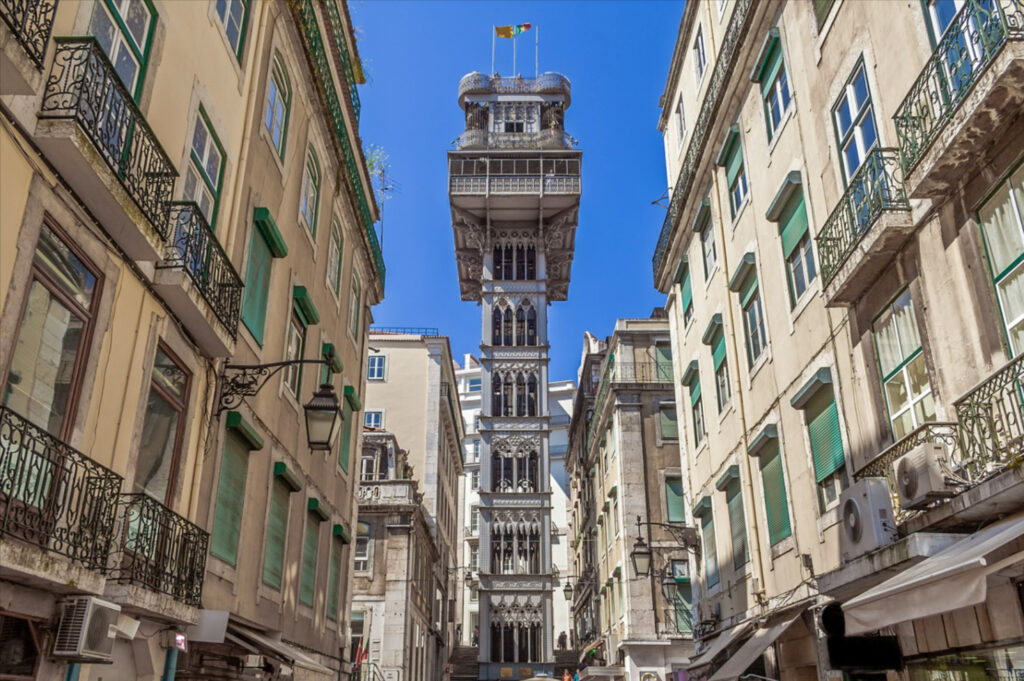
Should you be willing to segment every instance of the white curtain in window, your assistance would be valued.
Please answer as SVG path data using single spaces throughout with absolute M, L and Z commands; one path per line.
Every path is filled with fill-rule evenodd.
M 993 198 L 982 208 L 979 214 L 985 234 L 994 273 L 998 275 L 1010 265 L 1024 250 L 1024 231 L 1008 185 L 1003 185 Z M 1020 208 L 1024 210 L 1024 170 L 1018 172 L 1011 182 Z
M 1014 355 L 1021 353 L 1024 349 L 1024 264 L 1018 266 L 1016 270 L 1003 279 L 999 287 L 1007 329 Z
M 922 344 L 921 343 L 914 314 L 912 300 L 908 289 L 894 302 L 890 310 L 876 323 L 876 342 L 881 368 L 884 376 L 891 372 Z

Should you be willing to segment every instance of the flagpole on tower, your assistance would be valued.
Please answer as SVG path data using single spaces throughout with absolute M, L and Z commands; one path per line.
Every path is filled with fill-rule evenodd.
M 513 66 L 512 75 L 514 78 L 517 72 L 516 69 L 516 49 L 517 39 L 515 31 L 515 27 L 513 30 Z
M 495 71 L 494 67 L 495 57 L 496 27 L 492 25 L 492 51 L 491 68 L 490 75 L 493 75 Z
M 535 33 L 535 78 L 539 77 L 539 26 L 537 26 Z

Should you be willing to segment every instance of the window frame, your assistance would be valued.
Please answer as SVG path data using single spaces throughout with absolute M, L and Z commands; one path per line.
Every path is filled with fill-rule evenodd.
M 300 223 L 304 224 L 314 239 L 317 235 L 317 225 L 319 217 L 319 205 L 321 198 L 321 192 L 322 172 L 319 160 L 311 143 L 307 149 L 300 191 L 298 209 L 298 219 Z M 312 207 L 310 211 L 310 203 L 312 199 Z
M 841 93 L 831 108 L 831 117 L 838 150 L 837 154 L 844 188 L 848 186 L 851 179 L 864 164 L 865 160 L 872 150 L 880 146 L 879 131 L 874 115 L 872 90 L 863 55 L 857 61 L 843 87 Z M 844 132 L 839 131 L 838 110 L 845 103 L 851 102 L 855 96 L 855 83 L 860 72 L 864 75 L 866 97 L 864 103 L 859 103 L 856 111 L 851 110 L 850 127 Z M 851 140 L 856 143 L 859 160 L 857 168 L 848 171 L 846 159 L 846 149 Z M 861 130 L 862 123 L 870 115 L 875 138 L 870 146 L 864 147 Z
M 161 352 L 186 376 L 181 399 L 175 397 L 156 382 L 155 377 L 156 362 L 157 354 L 154 354 L 153 367 L 150 373 L 149 391 L 146 395 L 147 400 L 150 393 L 154 391 L 171 406 L 176 408 L 179 417 L 174 434 L 174 443 L 169 465 L 167 489 L 165 493 L 164 499 L 157 499 L 169 507 L 174 497 L 181 459 L 183 446 L 183 438 L 187 421 L 189 400 L 193 374 L 175 353 L 161 339 L 157 345 L 157 353 Z M 142 421 L 145 428 L 145 414 Z M 148 414 L 148 406 L 144 413 Z M 136 451 L 136 459 L 140 452 Z
M 290 310 L 286 331 L 284 353 L 284 361 L 300 360 L 305 358 L 308 327 L 303 322 L 301 316 L 293 306 Z M 295 399 L 299 399 L 302 381 L 302 363 L 285 366 L 282 375 L 282 379 L 286 389 Z M 297 329 L 298 341 L 298 356 L 292 357 L 289 350 L 293 329 Z M 293 380 L 294 376 L 294 389 L 292 385 Z
M 267 513 L 266 530 L 264 534 L 263 560 L 260 570 L 260 583 L 269 588 L 280 591 L 284 588 L 284 568 L 286 561 L 289 524 L 291 517 L 291 495 L 295 491 L 281 476 L 273 475 L 271 481 L 267 504 Z M 282 559 L 279 567 L 281 574 L 279 585 L 268 580 L 268 570 L 270 539 L 271 515 L 274 508 L 274 495 L 279 485 L 287 494 L 284 509 L 284 535 L 282 539 Z
M 761 301 L 759 281 L 754 284 L 755 289 L 747 302 L 742 307 L 746 343 L 748 359 L 748 368 L 752 368 L 766 352 L 768 348 L 768 343 L 763 305 Z M 756 327 L 751 318 L 753 314 L 756 319 Z
M 676 119 L 677 151 L 682 149 L 687 130 L 686 125 L 685 115 L 683 94 L 680 93 L 677 100 L 675 115 Z
M 218 1 L 214 0 L 214 13 L 216 14 L 225 38 L 230 46 L 237 61 L 241 63 L 243 55 L 250 11 L 250 5 L 249 0 L 224 0 L 225 11 L 225 15 L 221 16 L 217 7 Z M 238 45 L 233 45 L 227 31 L 226 19 L 230 14 L 230 8 L 233 2 L 236 2 L 243 8 L 241 21 L 239 25 Z
M 791 305 L 791 309 L 794 309 L 810 288 L 818 276 L 817 265 L 813 248 L 813 241 L 809 229 L 797 243 L 789 257 L 785 258 L 785 265 Z M 795 271 L 797 261 L 801 265 L 805 281 L 803 290 L 798 292 L 796 288 Z M 811 276 L 807 277 L 810 271 Z
M 697 86 L 701 84 L 703 76 L 707 69 L 707 60 L 702 28 L 702 24 L 698 24 L 697 30 L 694 37 L 691 50 L 694 57 L 695 79 Z
M 343 272 L 344 252 L 344 235 L 336 216 L 332 216 L 331 231 L 329 242 L 329 249 L 325 274 L 328 287 L 336 297 L 340 296 L 340 285 Z M 332 268 L 334 271 L 332 277 Z
M 211 196 L 211 214 L 208 222 L 211 230 L 215 230 L 216 221 L 218 216 L 220 195 L 222 189 L 226 163 L 225 151 L 204 107 L 200 103 L 192 130 L 192 136 L 189 142 L 189 161 L 188 168 L 197 173 L 199 182 L 202 182 Z M 194 147 L 195 131 L 197 125 L 203 125 L 207 134 L 207 147 L 204 151 L 207 155 L 211 146 L 217 150 L 220 156 L 220 161 L 215 181 L 208 176 L 205 163 L 198 158 Z M 182 174 L 182 185 L 183 197 L 188 170 Z M 194 198 L 189 200 L 200 205 Z
M 1024 344 L 1019 348 L 1014 347 L 1013 338 L 1010 332 L 1011 328 L 1024 324 L 1024 313 L 1013 321 L 1007 318 L 1006 307 L 1000 285 L 1011 280 L 1014 275 L 1024 276 L 1024 249 L 999 272 L 996 272 L 992 256 L 989 236 L 981 216 L 982 211 L 995 200 L 999 192 L 1004 186 L 1009 185 L 1010 198 L 1013 199 L 1014 186 L 1013 181 L 1018 173 L 1024 174 L 1024 160 L 1016 164 L 992 186 L 991 190 L 980 204 L 975 214 L 975 220 L 980 231 L 996 304 L 999 314 L 1003 335 L 1009 355 L 1014 357 L 1024 351 Z M 1024 205 L 1014 199 L 1012 202 L 1022 240 L 1024 240 Z M 1022 184 L 1024 184 L 1024 175 L 1022 175 Z
M 353 340 L 358 341 L 361 327 L 360 322 L 362 303 L 362 284 L 357 270 L 353 267 L 351 278 L 351 287 L 349 301 L 348 330 Z
M 387 357 L 385 354 L 377 353 L 379 354 L 372 354 L 367 356 L 367 381 L 386 381 Z M 378 371 L 374 371 L 376 364 L 379 364 Z M 380 360 L 376 363 L 374 360 Z
M 708 219 L 704 227 L 700 232 L 701 241 L 702 257 L 705 279 L 705 284 L 709 279 L 717 267 L 717 246 L 713 227 L 712 220 Z M 708 256 L 708 245 L 710 242 L 710 253 L 711 257 L 710 262 Z M 704 236 L 709 234 L 709 237 Z
M 320 555 L 321 527 L 323 522 L 315 511 L 307 510 L 305 524 L 303 530 L 303 545 L 300 557 L 299 586 L 299 605 L 311 607 L 315 606 Z M 309 558 L 307 553 L 310 549 L 310 538 L 315 535 L 316 539 L 312 555 L 313 570 L 310 576 L 311 582 L 306 581 L 304 573 Z M 308 590 L 309 600 L 305 599 Z
M 364 410 L 364 421 L 363 428 L 372 428 L 383 429 L 384 415 L 384 410 Z M 370 422 L 375 419 L 377 422 L 377 426 Z
M 288 129 L 293 92 L 289 74 L 281 54 L 275 50 L 271 57 L 269 68 L 267 73 L 265 103 L 263 118 L 264 127 L 269 135 L 269 142 L 282 161 L 285 155 Z M 274 137 L 274 126 L 277 122 L 276 109 L 279 97 L 282 110 L 282 116 L 279 141 L 275 142 Z M 271 99 L 272 94 L 278 95 L 276 99 Z M 271 114 L 268 121 L 268 113 Z
M 144 4 L 150 15 L 145 37 L 145 45 L 139 46 L 126 24 L 121 11 L 131 0 L 121 0 L 120 7 L 111 0 L 95 0 L 95 6 L 99 6 L 105 9 L 115 29 L 119 31 L 121 39 L 131 53 L 138 67 L 134 85 L 123 84 L 130 93 L 137 104 L 141 97 L 150 58 L 156 24 L 159 17 L 152 0 L 139 0 Z M 111 65 L 115 64 L 113 55 L 109 55 L 104 51 Z M 91 29 L 92 14 L 90 13 L 88 30 Z

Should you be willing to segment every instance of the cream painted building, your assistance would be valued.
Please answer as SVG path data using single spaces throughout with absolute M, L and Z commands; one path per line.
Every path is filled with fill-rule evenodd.
M 1016 593 L 1024 568 L 1012 542 L 1021 535 L 1024 491 L 1014 470 L 1024 435 L 1024 404 L 1020 398 L 1024 264 L 1024 8 L 1014 0 L 900 2 L 718 0 L 686 3 L 662 101 L 661 119 L 671 200 L 653 258 L 655 286 L 667 295 L 687 509 L 700 528 L 701 561 L 694 566 L 698 649 L 687 674 L 726 681 L 748 673 L 786 681 L 888 672 L 904 679 L 999 678 L 1020 666 L 1024 618 Z M 926 582 L 960 560 L 958 578 Z M 968 570 L 971 561 L 988 561 L 991 571 Z
M 358 134 L 359 59 L 345 2 L 32 0 L 0 5 L 0 377 L 3 382 L 0 434 L 0 677 L 22 679 L 292 678 L 347 679 L 350 542 L 356 513 L 354 451 L 359 437 L 369 308 L 383 297 L 384 269 L 374 227 L 376 209 Z M 344 406 L 344 425 L 328 451 L 310 451 L 303 408 L 321 381 L 329 382 Z M 261 375 L 238 367 L 278 362 L 290 365 Z
M 406 478 L 416 482 L 422 499 L 418 500 L 430 534 L 406 550 L 406 558 L 423 565 L 419 578 L 430 587 L 424 588 L 429 627 L 414 627 L 406 641 L 414 666 L 400 669 L 384 660 L 397 654 L 382 639 L 407 616 L 399 609 L 387 609 L 379 621 L 372 621 L 373 608 L 362 606 L 366 599 L 361 595 L 351 611 L 355 620 L 361 619 L 371 641 L 368 660 L 378 664 L 387 676 L 389 667 L 400 674 L 396 679 L 446 679 L 446 666 L 457 643 L 457 632 L 462 606 L 457 577 L 461 548 L 460 483 L 463 469 L 461 445 L 465 431 L 453 359 L 447 337 L 438 335 L 437 329 L 373 328 L 370 333 L 364 426 L 393 434 L 405 452 Z M 360 512 L 357 562 L 365 549 L 373 559 L 357 565 L 354 574 L 356 594 L 367 594 L 379 590 L 382 579 L 393 580 L 392 560 L 403 560 L 394 543 L 396 530 L 385 517 L 372 518 Z M 425 542 L 430 544 L 436 557 L 424 562 Z M 379 658 L 372 644 L 372 640 L 380 640 Z
M 604 341 L 585 334 L 574 420 L 570 432 L 568 466 L 573 494 L 570 533 L 573 549 L 573 569 L 565 595 L 572 600 L 575 646 L 583 680 L 618 678 L 672 678 L 686 668 L 693 650 L 693 602 L 690 578 L 693 553 L 678 540 L 688 528 L 679 455 L 679 435 L 673 379 L 669 325 L 662 308 L 648 319 L 618 319 L 613 334 Z M 650 575 L 636 574 L 630 555 L 639 539 L 652 550 L 652 570 Z

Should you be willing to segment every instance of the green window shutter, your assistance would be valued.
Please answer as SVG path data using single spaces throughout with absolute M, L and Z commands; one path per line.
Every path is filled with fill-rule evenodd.
M 692 285 L 689 271 L 688 268 L 683 277 L 681 284 L 681 293 L 683 306 L 683 310 L 688 309 L 692 303 L 693 296 L 692 293 Z
M 739 480 L 733 480 L 726 489 L 726 495 L 730 524 L 734 567 L 738 569 L 748 562 L 749 558 L 748 551 L 743 500 Z
M 701 521 L 703 540 L 705 571 L 705 577 L 706 587 L 709 588 L 719 583 L 719 569 L 717 555 L 716 540 L 712 513 L 708 513 L 702 517 Z
M 761 78 L 760 82 L 762 95 L 767 96 L 783 64 L 782 53 L 780 44 L 777 40 L 772 47 L 765 61 L 764 69 L 761 74 Z
M 806 414 L 817 482 L 821 481 L 842 467 L 844 463 L 844 453 L 837 408 L 831 389 L 822 389 L 807 403 Z
M 728 153 L 725 165 L 727 176 L 728 185 L 731 186 L 742 168 L 743 164 L 742 145 L 738 138 L 736 139 Z
M 660 381 L 671 382 L 673 379 L 673 371 L 671 346 L 667 344 L 656 344 L 656 365 L 657 379 Z
M 259 230 L 254 229 L 250 238 L 249 255 L 243 290 L 242 320 L 257 341 L 262 344 L 265 324 L 272 259 L 271 251 L 266 241 Z
M 694 380 L 689 387 L 690 389 L 691 405 L 695 405 L 700 398 L 701 394 L 701 385 L 699 380 Z
M 342 554 L 345 545 L 337 538 L 332 541 L 332 549 L 329 572 L 329 579 L 326 616 L 333 621 L 337 620 L 339 605 L 340 582 L 341 576 Z
M 781 455 L 778 446 L 774 444 L 771 451 L 766 451 L 761 454 L 761 473 L 770 543 L 774 545 L 791 535 L 791 529 L 788 510 L 788 502 Z
M 720 329 L 716 334 L 712 344 L 714 367 L 716 371 L 720 368 L 726 357 L 726 346 L 724 334 Z
M 340 440 L 339 464 L 343 471 L 348 472 L 349 466 L 349 455 L 353 416 L 352 410 L 347 402 L 343 404 L 343 419 L 342 430 Z
M 248 441 L 233 431 L 228 431 L 225 436 L 225 443 L 215 505 L 215 514 L 211 550 L 212 555 L 232 565 L 236 564 L 242 521 L 242 516 L 250 448 Z
M 289 509 L 289 505 L 291 490 L 286 482 L 280 477 L 275 476 L 271 491 L 270 504 L 267 527 L 266 544 L 262 578 L 264 583 L 276 589 L 281 588 Z
M 744 281 L 739 293 L 740 297 L 741 307 L 745 308 L 757 291 L 758 287 L 758 280 L 756 275 L 750 274 Z
M 674 599 L 675 625 L 678 632 L 692 632 L 693 627 L 692 604 L 692 588 L 689 582 L 681 582 L 677 580 Z
M 807 214 L 803 194 L 800 192 L 795 194 L 786 205 L 778 219 L 784 255 L 788 259 L 800 241 L 808 230 Z
M 665 490 L 668 522 L 686 522 L 685 505 L 682 484 L 682 479 L 679 477 L 666 477 L 665 482 Z
M 660 416 L 662 439 L 678 439 L 678 431 L 677 414 L 675 408 L 662 406 L 659 410 Z
M 314 603 L 317 563 L 317 558 L 321 518 L 316 513 L 307 513 L 301 569 L 300 603 L 311 607 Z

